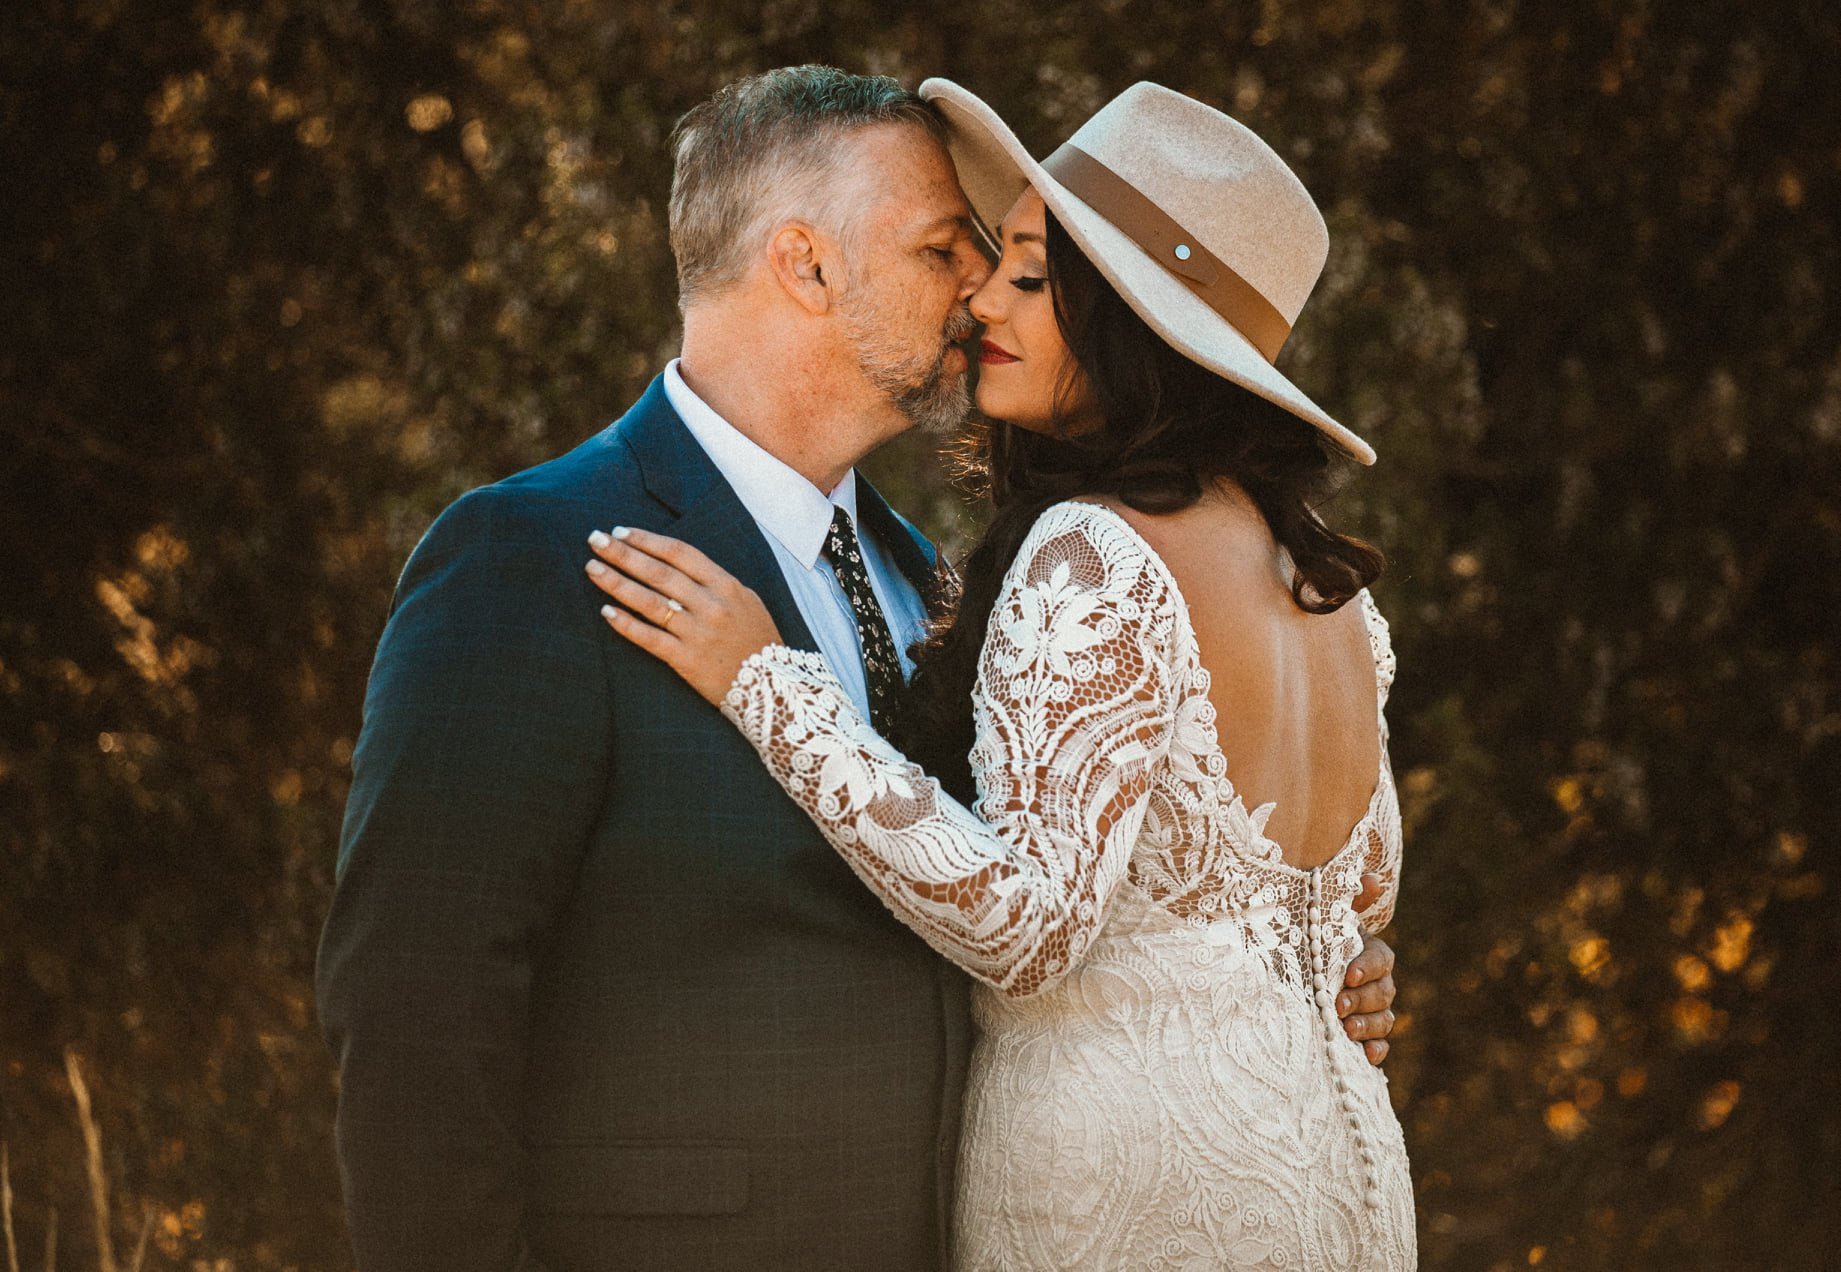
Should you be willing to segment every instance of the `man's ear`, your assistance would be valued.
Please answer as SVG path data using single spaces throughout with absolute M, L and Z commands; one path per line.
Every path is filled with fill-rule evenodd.
M 837 255 L 833 241 L 814 226 L 802 221 L 789 221 L 776 230 L 768 245 L 768 260 L 776 280 L 794 301 L 815 316 L 828 312 L 836 302 L 835 278 Z

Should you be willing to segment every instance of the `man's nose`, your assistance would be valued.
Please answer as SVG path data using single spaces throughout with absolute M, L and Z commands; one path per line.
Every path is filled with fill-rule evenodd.
M 970 258 L 962 280 L 961 299 L 968 299 L 982 288 L 993 272 L 993 266 L 982 253 L 973 248 L 967 254 Z

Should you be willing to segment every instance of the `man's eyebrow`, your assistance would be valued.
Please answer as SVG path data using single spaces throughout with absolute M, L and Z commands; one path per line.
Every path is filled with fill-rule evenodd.
M 931 234 L 943 229 L 951 229 L 970 233 L 973 227 L 973 223 L 968 216 L 955 214 L 937 217 L 923 225 L 919 232 L 923 234 Z

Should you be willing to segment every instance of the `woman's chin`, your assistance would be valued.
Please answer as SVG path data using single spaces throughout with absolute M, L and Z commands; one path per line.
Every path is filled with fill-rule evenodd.
M 986 380 L 981 378 L 974 395 L 974 403 L 978 413 L 988 420 L 1014 423 L 1013 415 L 1018 414 L 1019 403 L 1015 401 L 1015 395 L 992 391 Z M 1029 428 L 1026 422 L 1022 427 Z

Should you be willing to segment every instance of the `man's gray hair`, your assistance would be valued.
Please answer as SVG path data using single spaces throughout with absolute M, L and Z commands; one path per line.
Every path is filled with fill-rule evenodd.
M 683 116 L 672 134 L 675 162 L 669 207 L 670 242 L 677 264 L 680 303 L 740 281 L 772 227 L 790 218 L 804 219 L 848 239 L 855 210 L 838 207 L 839 193 L 847 187 L 839 141 L 854 130 L 881 123 L 917 126 L 943 142 L 945 124 L 931 105 L 887 76 L 859 76 L 826 66 L 808 65 L 771 70 L 727 86 Z

